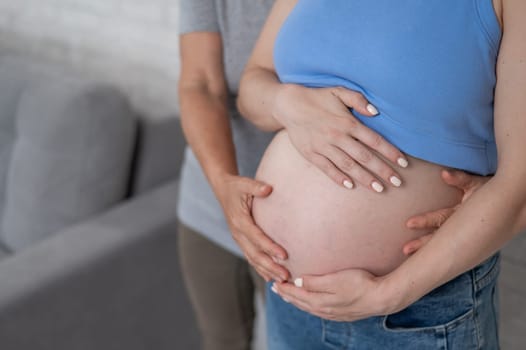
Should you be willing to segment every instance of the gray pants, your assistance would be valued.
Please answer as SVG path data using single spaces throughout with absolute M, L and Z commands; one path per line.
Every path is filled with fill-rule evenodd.
M 256 289 L 264 293 L 264 281 L 250 266 L 247 261 L 227 251 L 183 224 L 179 223 L 179 254 L 181 267 L 187 291 L 191 300 L 201 334 L 203 350 L 249 350 L 251 344 L 255 315 L 254 298 Z

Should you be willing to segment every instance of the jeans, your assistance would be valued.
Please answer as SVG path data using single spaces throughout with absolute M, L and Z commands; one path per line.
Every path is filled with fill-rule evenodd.
M 266 295 L 268 341 L 270 350 L 323 350 L 327 349 L 352 350 L 396 349 L 413 350 L 441 349 L 446 350 L 469 350 L 473 349 L 498 350 L 498 306 L 497 279 L 499 272 L 500 255 L 496 254 L 480 265 L 436 289 L 405 309 L 394 314 L 369 318 L 353 322 L 338 322 L 325 320 L 302 311 L 291 304 L 286 303 L 277 295 L 268 289 Z

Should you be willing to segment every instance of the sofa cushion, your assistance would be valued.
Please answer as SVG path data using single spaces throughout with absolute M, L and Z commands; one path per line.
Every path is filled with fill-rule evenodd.
M 0 261 L 8 257 L 12 254 L 7 247 L 5 247 L 0 241 Z
M 52 81 L 45 80 L 28 88 L 22 93 L 16 119 L 16 140 L 14 144 L 7 176 L 7 185 L 2 232 L 4 244 L 10 249 L 16 251 L 44 238 L 63 228 L 104 210 L 124 197 L 128 186 L 129 172 L 136 131 L 136 120 L 126 100 L 114 89 L 89 82 L 73 79 L 57 78 Z
M 21 93 L 29 80 L 27 76 L 17 71 L 6 65 L 1 60 L 0 65 L 0 228 L 2 221 L 4 208 L 6 181 L 8 165 L 10 160 L 12 147 L 15 137 L 15 119 L 16 111 Z
M 0 228 L 2 223 L 3 219 L 6 185 L 6 181 L 8 165 L 11 157 L 12 144 L 14 140 L 14 136 L 10 129 L 4 125 L 2 125 L 2 120 L 0 120 Z M 0 113 L 0 118 L 4 117 Z M 0 90 L 0 96 L 1 94 L 1 88 Z
M 64 76 L 65 72 L 63 67 L 48 62 L 38 61 L 23 56 L 8 54 L 4 56 L 3 52 L 0 56 L 0 234 L 2 229 L 2 224 L 4 213 L 4 209 L 6 182 L 7 173 L 12 151 L 12 147 L 15 139 L 15 117 L 19 103 L 20 97 L 25 88 L 35 82 L 44 79 L 53 79 L 57 76 Z

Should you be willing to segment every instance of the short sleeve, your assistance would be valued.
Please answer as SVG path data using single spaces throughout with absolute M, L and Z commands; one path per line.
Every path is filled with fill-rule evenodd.
M 180 0 L 179 30 L 180 34 L 199 31 L 219 32 L 219 29 L 215 0 Z

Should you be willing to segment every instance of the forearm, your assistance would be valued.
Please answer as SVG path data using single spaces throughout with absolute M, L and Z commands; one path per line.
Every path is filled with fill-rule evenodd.
M 503 24 L 503 31 L 497 64 L 497 83 L 495 88 L 494 109 L 494 129 L 498 152 L 498 167 L 497 174 L 476 192 L 449 218 L 428 243 L 391 274 L 385 277 L 385 285 L 395 299 L 397 295 L 407 295 L 406 301 L 412 302 L 434 288 L 477 265 L 501 247 L 524 228 L 526 207 L 526 189 L 523 183 L 526 172 L 523 153 L 526 141 L 523 135 L 526 129 L 524 92 L 526 87 L 526 44 L 524 40 L 526 33 L 526 25 L 522 15 L 526 10 L 525 1 L 507 0 L 502 2 Z
M 408 259 L 397 269 L 385 277 L 383 285 L 387 288 L 385 294 L 398 301 L 400 305 L 407 306 L 432 290 L 482 262 L 498 250 L 522 229 L 525 197 L 524 192 L 516 190 L 521 186 L 495 175 L 492 180 L 482 187 L 450 217 L 427 244 Z
M 184 133 L 188 143 L 192 149 L 202 167 L 205 174 L 213 189 L 216 194 L 222 178 L 226 175 L 237 175 L 238 172 L 228 110 L 226 96 L 215 96 L 204 90 L 197 88 L 180 88 L 180 102 L 181 120 Z
M 274 118 L 274 112 L 277 94 L 283 86 L 279 81 L 275 73 L 267 69 L 256 67 L 248 68 L 244 73 L 240 83 L 240 87 L 237 102 L 238 109 L 243 116 L 254 124 L 260 129 L 266 131 L 276 131 L 283 128 L 282 124 Z

